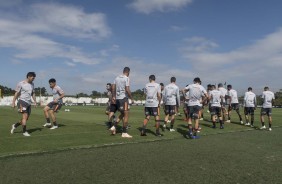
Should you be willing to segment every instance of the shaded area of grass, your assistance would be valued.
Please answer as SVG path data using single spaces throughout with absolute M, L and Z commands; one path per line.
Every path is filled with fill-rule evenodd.
M 196 140 L 178 139 L 171 140 L 133 144 L 127 144 L 116 146 L 110 146 L 94 148 L 62 151 L 21 156 L 5 157 L 0 159 L 1 163 L 0 167 L 1 183 L 96 183 L 207 183 L 279 183 L 282 179 L 281 175 L 282 171 L 281 163 L 282 147 L 281 138 L 282 128 L 276 128 L 273 132 L 263 131 L 250 131 L 212 135 L 208 135 Z

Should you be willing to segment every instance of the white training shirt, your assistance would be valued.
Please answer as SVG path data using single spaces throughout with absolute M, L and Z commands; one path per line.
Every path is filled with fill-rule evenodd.
M 26 81 L 22 81 L 18 83 L 15 90 L 17 92 L 20 94 L 19 99 L 26 102 L 26 103 L 31 104 L 31 98 L 34 92 L 34 83 L 32 82 L 33 83 L 29 83 Z
M 222 93 L 218 90 L 215 89 L 215 90 L 210 91 L 210 94 L 209 94 L 211 98 L 209 103 L 210 103 L 212 107 L 221 107 Z
M 114 81 L 115 86 L 116 84 L 116 99 L 125 99 L 123 98 L 128 97 L 126 92 L 125 89 L 126 87 L 130 85 L 129 82 L 129 77 L 126 77 L 128 76 L 121 74 L 123 75 L 119 75 Z
M 256 103 L 256 95 L 251 91 L 249 91 L 245 93 L 244 98 L 244 106 L 247 107 L 255 107 Z
M 180 105 L 180 101 L 179 88 L 176 84 L 172 83 L 171 83 L 167 85 L 166 85 L 164 89 L 164 94 L 163 98 L 165 106 L 166 105 L 178 105 L 176 104 Z
M 206 94 L 207 94 L 207 92 L 203 86 L 199 84 L 192 84 L 188 85 L 188 86 L 184 88 L 189 91 L 189 97 L 188 106 L 201 106 L 202 100 L 203 95 Z
M 160 96 L 161 90 L 161 88 L 159 84 L 154 82 L 150 83 L 147 83 L 144 89 L 144 92 L 146 95 L 145 107 L 158 107 L 159 103 L 158 97 L 158 93 Z
M 270 91 L 264 91 L 262 95 L 263 101 L 263 108 L 272 108 L 272 100 L 275 99 L 274 93 Z
M 229 103 L 234 104 L 235 103 L 239 103 L 237 93 L 237 91 L 233 89 L 230 89 L 227 93 L 227 95 L 231 97 L 231 102 Z
M 57 101 L 59 102 L 57 103 L 63 103 L 63 100 L 61 99 L 62 98 L 58 99 L 59 98 L 61 95 L 62 94 L 65 92 L 57 85 L 52 89 L 53 99 L 53 100 L 57 99 L 59 100 Z
M 221 87 L 220 87 L 218 89 L 221 93 L 222 98 L 223 96 L 223 103 L 227 102 L 225 101 L 225 97 L 227 94 L 227 90 L 225 88 Z

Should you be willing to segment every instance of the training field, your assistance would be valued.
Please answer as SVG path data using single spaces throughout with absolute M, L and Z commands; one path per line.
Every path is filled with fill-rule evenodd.
M 131 126 L 129 133 L 134 137 L 130 139 L 121 138 L 120 133 L 112 137 L 105 126 L 106 118 L 104 113 L 105 107 L 73 106 L 63 108 L 57 115 L 60 128 L 53 130 L 41 127 L 45 122 L 42 107 L 32 108 L 32 114 L 27 125 L 32 137 L 23 137 L 22 128 L 18 127 L 13 135 L 10 134 L 11 125 L 20 117 L 16 111 L 9 107 L 0 107 L 0 184 L 27 183 L 47 183 L 51 184 L 76 183 L 143 183 L 178 183 L 182 184 L 195 183 L 282 183 L 282 109 L 273 109 L 273 131 L 260 130 L 259 115 L 260 109 L 256 110 L 255 121 L 255 129 L 240 124 L 236 113 L 232 112 L 232 123 L 225 124 L 225 130 L 210 128 L 211 124 L 208 120 L 210 115 L 205 113 L 205 120 L 201 122 L 202 130 L 200 134 L 200 139 L 187 139 L 183 136 L 187 131 L 187 125 L 182 117 L 177 116 L 175 126 L 176 132 L 163 131 L 164 137 L 154 137 L 155 128 L 153 118 L 148 125 L 147 137 L 141 137 L 139 131 L 144 117 L 143 112 L 143 107 L 137 106 L 131 107 L 129 122 Z M 70 112 L 64 112 L 65 108 L 70 109 Z

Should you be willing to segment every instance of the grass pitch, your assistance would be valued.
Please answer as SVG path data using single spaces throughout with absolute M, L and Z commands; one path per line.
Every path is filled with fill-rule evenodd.
M 60 128 L 55 130 L 50 130 L 41 126 L 45 123 L 42 108 L 33 108 L 31 117 L 27 124 L 32 137 L 23 137 L 20 126 L 12 136 L 10 132 L 11 124 L 16 121 L 19 117 L 15 111 L 7 107 L 0 107 L 0 145 L 0 183 L 136 183 L 188 183 L 192 182 L 207 183 L 281 183 L 282 168 L 281 164 L 282 146 L 281 141 L 282 109 L 273 109 L 274 128 L 272 132 L 258 130 L 259 125 L 259 111 L 256 112 L 255 129 L 240 125 L 237 115 L 233 112 L 232 119 L 235 123 L 226 124 L 224 130 L 210 128 L 211 123 L 207 121 L 201 121 L 202 130 L 200 134 L 202 138 L 195 140 L 188 140 L 183 137 L 187 130 L 187 126 L 182 117 L 177 117 L 175 128 L 176 132 L 165 131 L 163 137 L 156 137 L 150 133 L 145 137 L 140 137 L 139 126 L 140 128 L 144 117 L 142 107 L 135 106 L 131 108 L 129 121 L 131 126 L 129 133 L 133 135 L 133 139 L 122 139 L 119 134 L 111 137 L 105 126 L 106 118 L 104 114 L 105 107 L 67 107 L 71 112 L 65 112 L 63 108 L 57 115 Z M 153 118 L 146 127 L 151 131 L 155 131 Z M 209 114 L 205 113 L 205 117 L 209 120 Z

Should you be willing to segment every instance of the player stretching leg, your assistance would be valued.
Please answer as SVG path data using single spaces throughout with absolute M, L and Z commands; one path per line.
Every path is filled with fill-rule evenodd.
M 47 105 L 43 110 L 44 112 L 45 120 L 46 118 L 46 123 L 42 126 L 47 127 L 48 127 L 52 125 L 50 121 L 49 114 L 49 112 L 52 119 L 53 125 L 50 129 L 57 129 L 58 127 L 58 123 L 57 125 L 55 113 L 61 108 L 63 103 L 64 91 L 56 84 L 56 80 L 53 78 L 52 77 L 49 81 L 50 88 L 52 89 L 53 99 L 53 101 L 48 104 Z

